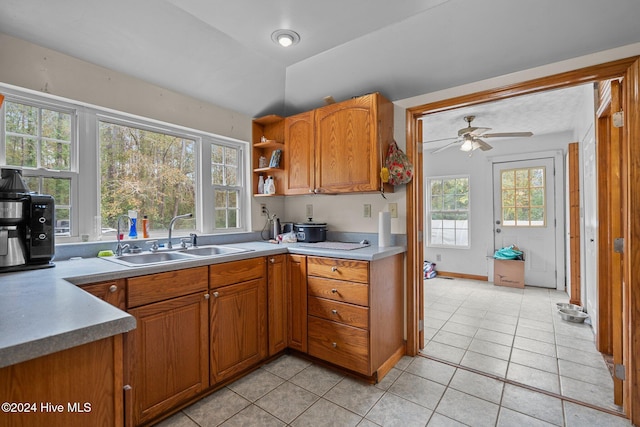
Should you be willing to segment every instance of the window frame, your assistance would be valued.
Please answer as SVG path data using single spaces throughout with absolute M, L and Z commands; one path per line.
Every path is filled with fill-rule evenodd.
M 21 168 L 25 176 L 41 175 L 47 177 L 53 174 L 62 177 L 71 177 L 70 211 L 71 227 L 69 236 L 56 236 L 56 244 L 85 241 L 110 240 L 113 236 L 101 234 L 100 204 L 99 133 L 99 120 L 195 140 L 196 146 L 195 184 L 196 188 L 195 203 L 196 229 L 197 233 L 213 235 L 251 232 L 251 198 L 249 182 L 250 151 L 248 142 L 154 119 L 114 110 L 10 85 L 0 83 L 0 88 L 7 101 L 14 101 L 42 108 L 73 111 L 71 131 L 73 135 L 71 166 L 72 172 L 41 169 L 30 170 Z M 233 145 L 241 152 L 239 165 L 242 184 L 239 188 L 239 228 L 225 230 L 215 229 L 213 187 L 211 180 L 211 143 Z M 4 120 L 5 102 L 0 108 L 0 167 L 6 166 Z
M 238 181 L 237 185 L 213 184 L 213 176 L 210 181 L 213 200 L 212 209 L 213 207 L 213 230 L 219 233 L 239 232 L 247 222 L 247 218 L 243 215 L 246 197 L 243 197 L 243 192 L 245 188 L 250 188 L 246 184 L 247 180 L 245 162 L 244 163 L 246 149 L 230 143 L 230 141 L 216 140 L 209 143 L 209 149 L 215 145 L 225 147 L 232 148 L 237 150 L 237 170 Z M 229 227 L 221 229 L 216 227 L 215 222 L 216 211 L 220 210 L 215 205 L 215 190 L 232 191 L 238 191 L 237 204 L 237 215 L 239 226 L 231 228 Z M 211 154 L 210 159 L 211 170 L 213 166 L 213 157 Z M 228 205 L 225 209 L 228 215 Z
M 58 179 L 68 179 L 70 183 L 69 205 L 62 205 L 69 209 L 70 228 L 68 233 L 55 235 L 56 240 L 64 241 L 78 234 L 78 208 L 74 208 L 78 200 L 78 184 L 80 180 L 79 161 L 79 128 L 80 122 L 78 112 L 78 106 L 63 100 L 56 100 L 33 94 L 27 95 L 21 91 L 8 89 L 3 87 L 3 94 L 5 98 L 0 109 L 0 167 L 4 167 L 20 169 L 24 177 L 38 178 L 41 187 L 43 179 L 49 178 Z M 38 108 L 39 122 L 39 132 L 42 128 L 42 109 L 69 114 L 71 121 L 69 170 L 48 169 L 41 166 L 41 142 L 45 139 L 40 132 L 37 138 L 39 142 L 38 146 L 37 167 L 7 165 L 6 148 L 6 141 L 7 135 L 5 118 L 7 102 L 11 102 Z M 28 188 L 34 192 L 40 192 L 40 189 Z
M 463 174 L 461 175 L 431 176 L 426 179 L 426 203 L 427 243 L 427 247 L 457 249 L 471 249 L 471 182 L 470 175 Z M 466 245 L 446 244 L 432 243 L 432 213 L 436 212 L 466 212 L 468 225 L 467 232 L 468 236 Z M 467 179 L 467 187 L 468 207 L 466 210 L 444 211 L 432 210 L 432 201 L 431 185 L 432 181 L 441 180 L 462 179 L 460 178 Z

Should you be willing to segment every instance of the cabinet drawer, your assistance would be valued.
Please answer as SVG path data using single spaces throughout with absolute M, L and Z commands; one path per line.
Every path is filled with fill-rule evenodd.
M 214 288 L 218 287 L 242 282 L 250 280 L 262 278 L 266 276 L 266 261 L 265 257 L 256 258 L 211 265 L 209 266 L 210 284 L 210 288 Z
M 369 263 L 366 261 L 362 261 L 338 259 L 322 257 L 310 257 L 307 258 L 307 270 L 309 276 L 314 276 L 365 283 L 369 282 Z
M 368 306 L 368 293 L 369 287 L 365 284 L 337 280 L 333 280 L 316 277 L 308 277 L 308 295 L 339 301 L 357 304 L 363 306 Z
M 200 291 L 207 292 L 208 274 L 207 267 L 192 268 L 137 277 L 127 279 L 127 307 L 130 308 L 191 294 Z
M 308 314 L 328 320 L 334 321 L 356 327 L 360 328 L 367 329 L 369 323 L 368 318 L 369 310 L 368 308 L 321 298 L 310 296 L 308 298 Z
M 370 375 L 369 368 L 369 336 L 368 331 L 361 329 L 317 318 L 313 316 L 308 316 L 308 353 L 313 356 L 346 368 L 366 375 Z

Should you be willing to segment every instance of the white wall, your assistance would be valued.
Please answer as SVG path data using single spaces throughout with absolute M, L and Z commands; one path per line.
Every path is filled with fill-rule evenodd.
M 493 256 L 493 203 L 492 164 L 489 158 L 512 154 L 531 153 L 554 150 L 561 150 L 566 153 L 567 144 L 573 141 L 573 133 L 563 133 L 508 140 L 490 141 L 494 148 L 488 152 L 475 151 L 471 157 L 455 148 L 450 149 L 434 155 L 425 151 L 423 172 L 425 178 L 433 176 L 462 175 L 470 175 L 470 248 L 464 249 L 425 247 L 425 259 L 437 263 L 437 269 L 443 271 L 482 276 L 489 276 L 492 269 L 492 259 L 487 258 Z M 438 254 L 442 255 L 440 261 L 435 261 Z M 425 234 L 427 231 L 427 224 L 425 220 Z

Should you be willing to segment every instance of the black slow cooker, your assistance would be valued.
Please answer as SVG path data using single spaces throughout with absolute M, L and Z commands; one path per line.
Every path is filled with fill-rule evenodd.
M 298 242 L 313 243 L 326 241 L 327 223 L 322 223 L 312 222 L 310 217 L 309 222 L 301 223 L 294 223 L 294 230 Z

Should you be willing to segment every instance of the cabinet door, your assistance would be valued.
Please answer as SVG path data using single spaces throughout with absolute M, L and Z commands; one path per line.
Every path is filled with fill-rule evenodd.
M 211 384 L 217 383 L 234 375 L 258 363 L 267 356 L 267 325 L 266 280 L 261 278 L 218 288 L 211 291 L 210 306 L 211 364 Z
M 199 293 L 130 309 L 129 313 L 136 318 L 138 328 L 128 333 L 127 348 L 132 391 L 134 424 L 138 425 L 153 418 L 184 401 L 190 399 L 209 386 L 208 321 L 208 294 Z
M 287 347 L 287 319 L 288 315 L 287 310 L 286 279 L 286 255 L 268 256 L 268 277 L 267 281 L 268 315 L 269 351 L 269 357 L 283 350 Z
M 116 280 L 112 281 L 87 285 L 80 287 L 84 290 L 116 307 L 125 310 L 125 284 L 124 280 Z
M 307 267 L 306 263 L 307 257 L 302 255 L 288 255 L 287 293 L 288 319 L 288 346 L 293 349 L 307 353 Z
M 284 193 L 288 195 L 299 194 L 308 194 L 314 190 L 314 145 L 313 122 L 313 112 L 305 112 L 285 119 L 285 140 L 286 144 L 285 155 L 285 186 Z
M 315 110 L 315 185 L 318 192 L 325 193 L 338 193 L 368 191 L 374 191 L 380 188 L 379 167 L 381 160 L 377 130 L 377 106 L 375 101 L 377 94 L 372 94 L 336 104 L 329 105 Z

